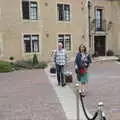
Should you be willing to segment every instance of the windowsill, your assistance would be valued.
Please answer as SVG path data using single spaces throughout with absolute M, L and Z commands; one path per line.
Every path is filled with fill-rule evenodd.
M 95 35 L 105 35 L 107 33 L 104 31 L 95 31 Z
M 40 52 L 36 52 L 26 53 L 24 51 L 23 56 L 26 57 L 33 57 L 35 53 L 38 57 L 40 54 Z
M 31 53 L 24 52 L 24 54 L 27 54 L 25 55 L 30 54 L 32 55 L 33 54 L 40 54 L 40 52 L 29 52 Z
M 95 31 L 95 33 L 105 33 L 107 31 Z
M 57 20 L 57 23 L 62 23 L 65 24 L 63 23 L 71 24 L 71 21 L 61 21 Z
M 40 21 L 40 19 L 22 19 L 23 22 L 36 22 Z
M 33 52 L 31 53 L 23 53 L 23 55 L 22 56 L 26 59 L 33 59 L 33 56 L 36 55 L 37 55 L 37 56 L 39 60 L 40 54 L 41 56 L 40 52 L 35 52 L 37 53 Z

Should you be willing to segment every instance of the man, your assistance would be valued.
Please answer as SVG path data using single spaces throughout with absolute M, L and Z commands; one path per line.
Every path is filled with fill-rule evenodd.
M 63 88 L 66 84 L 64 80 L 64 69 L 67 62 L 67 54 L 65 49 L 63 49 L 63 45 L 60 41 L 58 44 L 58 48 L 56 49 L 54 57 L 54 61 L 56 66 L 57 74 L 58 85 L 60 86 L 60 84 L 61 84 Z

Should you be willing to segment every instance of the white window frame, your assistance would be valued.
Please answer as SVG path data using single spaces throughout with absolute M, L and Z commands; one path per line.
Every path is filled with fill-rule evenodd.
M 26 21 L 27 20 L 34 20 L 32 21 L 39 20 L 40 19 L 39 14 L 39 4 L 38 0 L 21 0 L 20 6 L 21 16 L 22 20 Z M 29 2 L 29 19 L 23 19 L 23 15 L 22 4 L 23 1 Z M 37 4 L 37 10 L 36 15 L 36 19 L 32 19 L 31 16 L 31 2 L 36 2 Z
M 57 21 L 64 22 L 62 21 L 67 22 L 71 22 L 71 14 L 72 16 L 71 11 L 72 8 L 70 3 L 62 3 L 60 2 L 56 4 L 56 9 L 57 13 L 56 11 Z M 63 5 L 63 20 L 59 20 L 58 7 L 59 4 Z M 66 14 L 66 15 L 68 19 L 66 19 L 65 14 L 65 5 L 68 5 L 69 7 L 69 14 Z
M 30 20 L 37 20 L 38 18 L 38 5 L 37 1 L 29 1 L 29 14 Z M 33 9 L 35 9 L 31 6 L 33 5 L 32 2 L 36 2 L 36 8 L 35 6 L 36 10 L 36 13 L 35 11 L 36 16 L 33 16 L 32 12 L 33 14 Z M 35 17 L 35 18 L 34 19 L 34 17 Z
M 103 11 L 103 9 L 98 9 L 100 10 L 96 9 L 96 29 L 102 28 L 101 27 L 101 23 L 102 25 L 101 21 L 102 23 L 101 18 L 100 11 L 99 10 Z M 102 17 L 102 19 L 103 19 L 103 18 Z
M 59 35 L 63 36 L 64 48 L 68 51 L 72 51 L 72 35 L 68 33 L 67 34 L 63 34 L 61 33 L 57 35 L 57 43 L 60 42 L 60 38 Z M 70 38 L 70 49 L 66 49 L 66 39 L 68 35 Z
M 23 43 L 22 41 L 23 47 L 23 51 L 25 54 L 28 53 L 28 54 L 33 53 L 39 53 L 40 51 L 40 35 L 38 34 L 34 34 L 26 33 L 24 34 L 23 35 Z M 31 47 L 30 45 L 31 49 L 31 52 L 27 52 L 25 50 L 24 41 L 25 41 L 24 36 L 26 35 L 30 36 Z M 38 49 L 37 47 L 38 51 L 33 51 L 33 49 L 32 45 L 34 45 L 32 43 L 33 39 L 32 41 L 32 36 L 38 36 Z
M 103 26 L 104 23 L 103 23 L 103 21 L 105 19 L 105 16 L 104 15 L 105 15 L 105 8 L 103 6 L 95 6 L 95 11 L 94 11 L 94 14 L 95 14 L 95 19 L 96 19 L 95 28 L 97 30 L 97 32 L 100 30 L 97 30 L 98 29 L 100 28 L 100 25 L 103 25 L 101 27 L 105 27 Z M 97 12 L 97 9 L 101 9 L 102 10 L 102 19 L 101 19 L 102 21 L 99 21 L 99 19 L 97 20 L 98 14 L 96 13 Z M 101 22 L 102 22 L 102 23 Z M 100 24 L 101 23 L 101 24 Z M 104 28 L 103 29 L 104 29 Z
M 64 4 L 64 21 L 71 21 L 71 17 L 69 16 L 71 16 L 70 9 L 70 5 L 68 4 Z M 65 11 L 65 5 L 69 6 L 69 10 Z

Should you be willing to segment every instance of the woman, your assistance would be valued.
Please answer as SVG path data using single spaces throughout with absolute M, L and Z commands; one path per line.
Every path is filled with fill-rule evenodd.
M 87 91 L 88 75 L 88 68 L 91 62 L 92 62 L 91 59 L 90 55 L 88 54 L 85 46 L 81 44 L 79 47 L 79 52 L 77 54 L 75 59 L 76 71 L 78 82 L 79 80 L 81 84 L 80 88 L 81 86 L 81 90 L 84 95 L 85 95 L 85 94 Z

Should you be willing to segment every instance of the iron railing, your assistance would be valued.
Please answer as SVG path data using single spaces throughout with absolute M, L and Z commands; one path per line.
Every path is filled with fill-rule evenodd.
M 107 28 L 106 20 L 97 19 L 93 19 L 91 23 L 91 30 L 95 29 L 93 30 L 96 32 L 105 32 Z
M 100 31 L 104 31 L 105 33 L 106 29 L 106 20 L 95 19 L 95 30 L 96 32 Z

